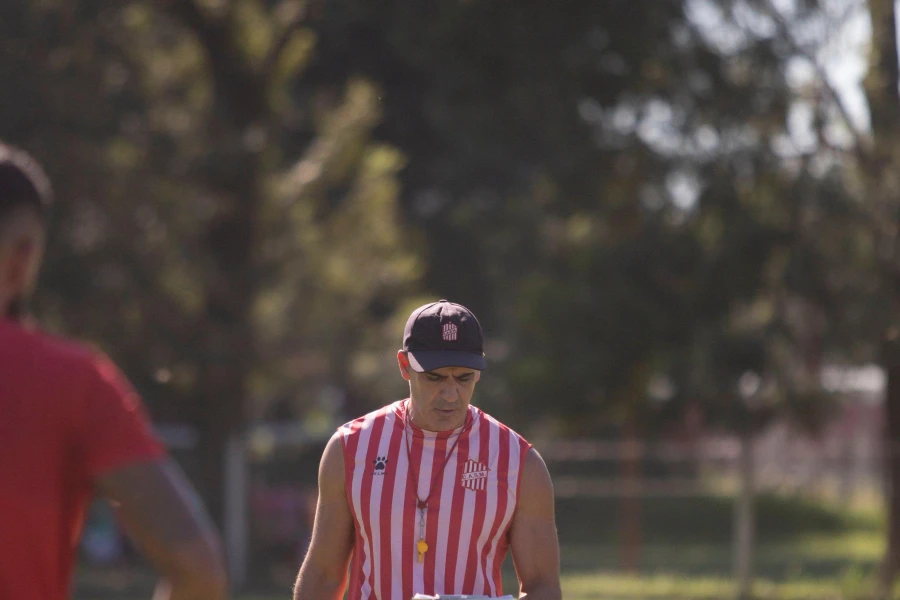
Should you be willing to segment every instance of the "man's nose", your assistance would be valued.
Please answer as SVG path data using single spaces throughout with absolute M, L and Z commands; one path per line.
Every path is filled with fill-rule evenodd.
M 444 385 L 441 391 L 441 395 L 442 399 L 449 401 L 456 401 L 459 397 L 459 393 L 456 383 L 451 381 Z

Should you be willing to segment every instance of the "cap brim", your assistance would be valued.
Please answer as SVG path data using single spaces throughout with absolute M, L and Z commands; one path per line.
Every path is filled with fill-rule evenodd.
M 486 369 L 486 362 L 483 355 L 470 352 L 451 350 L 419 350 L 407 352 L 410 364 L 415 372 L 425 372 L 447 367 L 464 367 L 481 371 Z

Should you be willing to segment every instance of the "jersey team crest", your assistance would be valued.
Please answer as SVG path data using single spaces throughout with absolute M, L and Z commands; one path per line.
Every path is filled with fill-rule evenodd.
M 484 490 L 490 469 L 484 464 L 471 459 L 464 463 L 463 473 L 461 481 L 461 485 L 467 489 L 476 490 Z

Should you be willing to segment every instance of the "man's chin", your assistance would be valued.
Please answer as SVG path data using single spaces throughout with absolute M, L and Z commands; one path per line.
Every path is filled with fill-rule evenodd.
M 462 424 L 464 420 L 464 413 L 458 410 L 445 411 L 436 409 L 434 410 L 435 420 L 447 429 L 454 429 Z

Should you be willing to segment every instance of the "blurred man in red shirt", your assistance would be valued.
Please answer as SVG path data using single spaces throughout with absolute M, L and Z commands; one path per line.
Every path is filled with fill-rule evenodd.
M 4 600 L 61 600 L 69 596 L 73 565 L 86 509 L 95 492 L 107 498 L 117 507 L 133 539 L 164 578 L 154 597 L 159 600 L 218 600 L 226 596 L 226 577 L 217 537 L 192 488 L 154 436 L 138 396 L 117 368 L 104 356 L 81 345 L 40 332 L 25 322 L 25 302 L 35 283 L 44 245 L 46 212 L 51 194 L 50 185 L 40 166 L 25 153 L 0 143 L 0 597 Z

